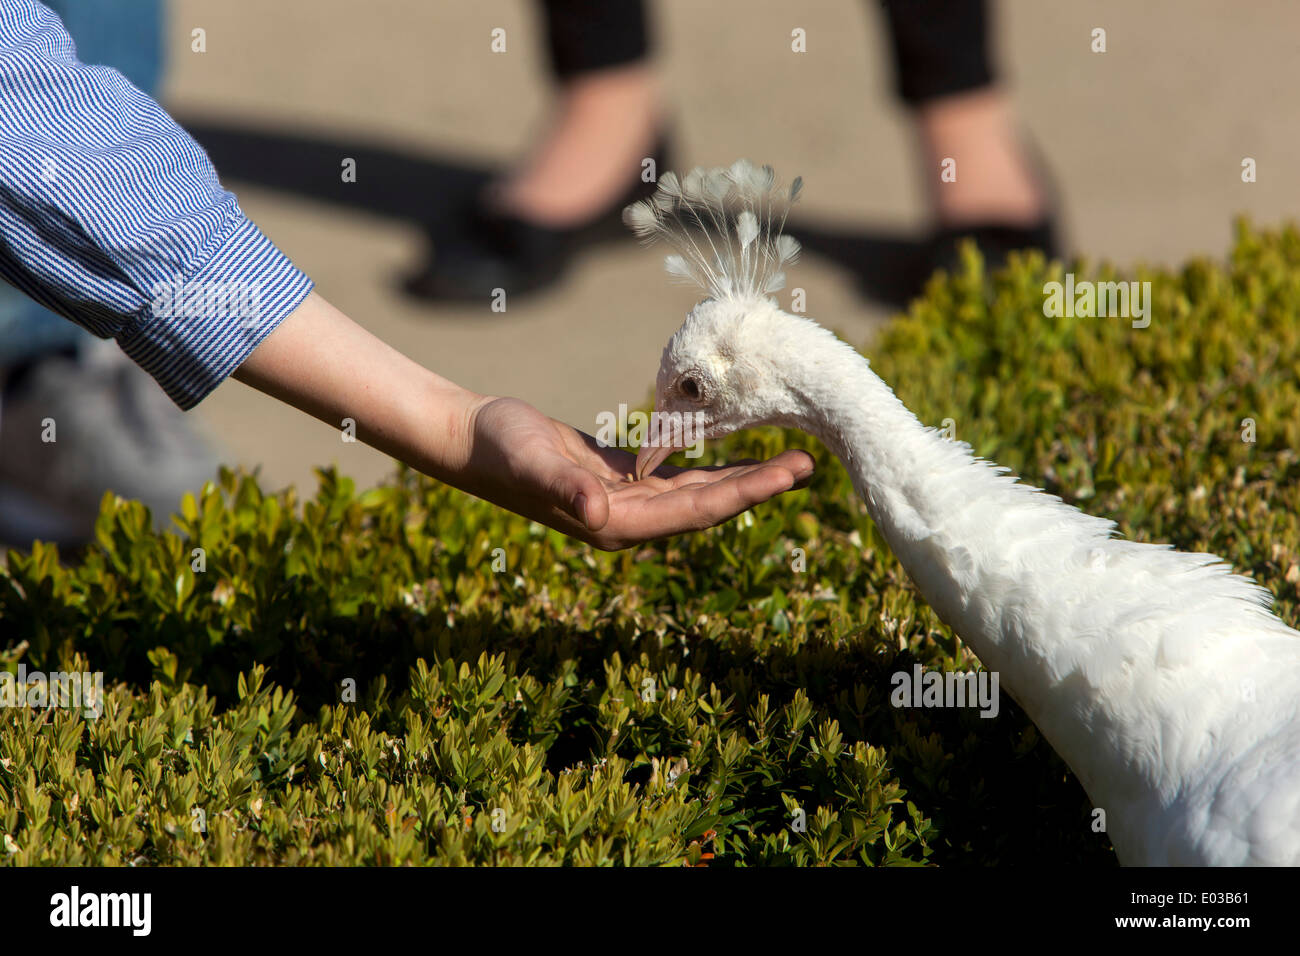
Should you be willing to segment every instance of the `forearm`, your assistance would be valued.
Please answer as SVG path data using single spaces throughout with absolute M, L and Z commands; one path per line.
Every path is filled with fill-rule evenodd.
M 384 343 L 313 292 L 266 338 L 234 374 L 235 378 L 340 429 L 346 419 L 354 419 L 358 439 L 440 480 L 463 487 L 470 454 L 474 410 L 485 398 L 438 376 Z

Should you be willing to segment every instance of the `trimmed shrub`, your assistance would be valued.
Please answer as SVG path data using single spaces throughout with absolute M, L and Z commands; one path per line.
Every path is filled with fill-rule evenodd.
M 26 707 L 0 709 L 0 858 L 15 864 L 368 864 L 973 865 L 1031 863 L 1114 865 L 1105 835 L 1091 832 L 1091 806 L 1074 777 L 1009 698 L 992 721 L 969 709 L 894 709 L 889 675 L 913 667 L 969 671 L 979 663 L 918 597 L 859 503 L 842 468 L 809 438 L 770 429 L 732 437 L 713 450 L 722 459 L 808 446 L 821 464 L 812 484 L 715 530 L 609 556 L 409 472 L 363 495 L 338 474 L 323 471 L 313 499 L 263 492 L 253 477 L 228 472 L 183 504 L 172 533 L 153 534 L 144 506 L 105 496 L 95 546 L 69 567 L 49 545 L 9 554 L 0 576 L 0 667 L 105 673 L 104 714 Z M 1218 553 L 1274 592 L 1282 618 L 1296 624 L 1300 421 L 1300 237 L 1294 229 L 1259 234 L 1243 223 L 1228 262 L 1193 261 L 1177 272 L 1139 269 L 1133 278 L 1152 282 L 1152 324 L 1142 329 L 1121 318 L 1045 318 L 1043 286 L 1065 270 L 1031 254 L 990 278 L 971 249 L 958 275 L 943 276 L 868 349 L 875 368 L 925 422 L 953 421 L 958 439 L 1087 511 L 1115 519 L 1128 537 Z M 1079 278 L 1118 279 L 1111 268 L 1077 264 Z

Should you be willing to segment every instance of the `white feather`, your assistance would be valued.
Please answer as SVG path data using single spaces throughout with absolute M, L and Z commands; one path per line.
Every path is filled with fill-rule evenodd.
M 655 211 L 649 204 L 643 201 L 630 205 L 624 209 L 623 220 L 638 237 L 644 238 L 652 236 L 659 227 L 660 220 Z
M 661 174 L 654 198 L 628 206 L 624 213 L 624 221 L 638 237 L 647 242 L 663 239 L 676 253 L 664 261 L 672 276 L 694 281 L 716 299 L 753 299 L 784 287 L 783 266 L 796 258 L 800 244 L 792 237 L 781 234 L 790 205 L 798 195 L 801 182 L 798 178 L 788 191 L 777 192 L 773 168 L 741 160 L 728 167 L 694 168 L 679 179 L 672 171 Z
M 672 276 L 689 280 L 694 278 L 690 267 L 684 258 L 678 254 L 671 254 L 665 257 L 665 269 Z
M 742 249 L 746 249 L 757 237 L 759 229 L 757 219 L 750 210 L 744 210 L 737 219 L 737 236 Z
M 711 170 L 706 174 L 704 190 L 712 202 L 717 203 L 723 202 L 733 185 L 721 170 Z
M 777 263 L 778 267 L 787 263 L 792 263 L 797 259 L 800 249 L 799 243 L 792 236 L 782 235 L 777 237 L 774 243 Z
M 695 167 L 688 172 L 682 182 L 682 196 L 689 201 L 701 201 L 704 197 L 704 175 L 705 171 L 703 167 Z

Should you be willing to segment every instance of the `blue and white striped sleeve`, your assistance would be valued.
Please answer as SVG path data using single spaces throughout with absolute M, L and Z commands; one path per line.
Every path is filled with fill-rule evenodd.
M 307 296 L 313 284 L 242 212 L 233 193 L 224 189 L 203 149 L 154 101 L 114 70 L 78 62 L 72 40 L 55 14 L 34 0 L 0 0 L 0 276 L 45 306 L 104 338 L 114 338 L 131 358 L 153 376 L 179 407 L 192 408 L 240 365 L 269 332 Z

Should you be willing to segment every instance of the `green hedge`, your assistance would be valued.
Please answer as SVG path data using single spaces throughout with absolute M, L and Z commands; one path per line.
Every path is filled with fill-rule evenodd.
M 359 496 L 348 479 L 324 472 L 313 500 L 263 493 L 253 478 L 224 472 L 199 500 L 186 499 L 174 533 L 154 534 L 141 504 L 105 498 L 94 547 L 69 568 L 49 546 L 9 554 L 0 576 L 0 667 L 104 672 L 108 691 L 102 718 L 67 709 L 0 709 L 0 859 L 13 863 L 892 864 L 1115 863 L 1105 835 L 1091 832 L 1091 805 L 1069 771 L 1009 699 L 995 721 L 969 711 L 891 708 L 889 675 L 912 666 L 968 670 L 978 663 L 918 598 L 856 499 L 843 469 L 809 439 L 773 431 L 735 436 L 714 449 L 723 457 L 767 454 L 791 444 L 814 448 L 821 466 L 813 483 L 715 531 L 607 556 L 411 473 Z M 1296 624 L 1300 422 L 1300 234 L 1255 232 L 1243 223 L 1229 261 L 1132 275 L 1152 282 L 1152 325 L 1136 330 L 1125 319 L 1045 319 L 1042 286 L 1064 270 L 1033 255 L 990 279 L 969 249 L 960 275 L 943 277 L 869 349 L 874 366 L 927 423 L 953 418 L 958 439 L 1093 513 L 1115 518 L 1128 536 L 1218 552 L 1273 591 L 1284 619 Z M 1113 274 L 1076 263 L 1079 278 Z M 1254 420 L 1255 442 L 1243 442 L 1243 419 Z M 194 548 L 204 549 L 205 570 L 192 572 Z M 491 570 L 496 548 L 504 549 L 505 572 Z

